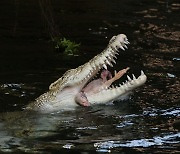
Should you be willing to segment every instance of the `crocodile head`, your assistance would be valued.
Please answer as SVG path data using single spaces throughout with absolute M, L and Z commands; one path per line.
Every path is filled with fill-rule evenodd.
M 107 70 L 107 66 L 113 67 L 112 63 L 116 63 L 115 59 L 117 59 L 116 55 L 120 54 L 119 53 L 120 49 L 125 50 L 125 49 L 129 43 L 127 38 L 125 34 L 120 34 L 112 37 L 106 49 L 99 54 L 83 65 L 79 66 L 78 68 L 69 70 L 65 72 L 63 76 L 49 86 L 49 91 L 45 93 L 38 98 L 32 103 L 27 107 L 35 110 L 40 110 L 44 112 L 48 112 L 58 110 L 62 110 L 71 109 L 78 106 L 75 100 L 76 97 L 82 90 L 102 68 Z M 128 75 L 128 80 L 123 84 L 117 87 L 113 88 L 114 86 L 104 87 L 96 93 L 86 92 L 86 97 L 90 104 L 100 104 L 105 103 L 116 100 L 126 95 L 136 88 L 140 86 L 146 82 L 146 75 L 141 70 L 141 75 L 137 78 L 133 75 L 132 80 Z

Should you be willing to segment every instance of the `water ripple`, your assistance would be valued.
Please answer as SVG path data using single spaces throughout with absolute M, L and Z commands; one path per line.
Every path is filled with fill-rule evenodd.
M 144 147 L 157 146 L 169 144 L 179 144 L 180 142 L 178 139 L 180 139 L 180 133 L 176 133 L 178 134 L 172 134 L 164 135 L 163 137 L 159 136 L 156 136 L 150 139 L 142 139 L 132 140 L 124 142 L 116 141 L 110 141 L 95 143 L 94 146 L 96 148 L 99 150 L 100 149 L 110 149 L 120 147 Z
M 153 108 L 148 110 L 145 110 L 143 113 L 143 115 L 147 116 L 151 116 L 151 117 L 160 115 L 163 116 L 168 116 L 166 115 L 171 116 L 180 116 L 180 108 L 176 107 L 175 108 L 174 107 L 164 110 L 157 109 Z

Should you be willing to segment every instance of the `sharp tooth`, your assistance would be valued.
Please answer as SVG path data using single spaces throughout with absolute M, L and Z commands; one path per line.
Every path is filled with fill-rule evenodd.
M 124 46 L 127 50 L 129 48 L 124 44 Z
M 114 54 L 113 54 L 108 55 L 111 57 L 111 60 L 114 56 Z
M 106 60 L 106 63 L 112 67 L 113 67 L 112 63 L 110 61 Z
M 123 43 L 125 44 L 129 44 L 131 43 L 127 40 Z
M 115 64 L 116 64 L 116 61 L 113 59 L 110 60 Z
M 107 56 L 107 57 L 110 61 L 112 58 L 111 56 Z
M 109 66 L 110 64 L 110 63 L 107 59 L 106 62 Z
M 118 74 L 117 73 L 116 69 L 115 71 L 114 69 L 114 75 Z
M 144 75 L 144 73 L 142 69 L 141 71 L 141 75 Z
M 119 47 L 123 50 L 126 50 L 121 46 Z
M 115 55 L 110 51 L 109 55 L 111 56 Z
M 104 64 L 103 63 L 103 67 L 107 70 L 107 66 Z
M 116 55 L 112 56 L 116 59 L 117 59 Z
M 136 78 L 134 74 L 132 74 L 133 78 L 134 81 Z
M 113 67 L 112 63 L 110 63 L 110 66 Z
M 130 82 L 132 80 L 127 74 L 127 78 Z
M 118 47 L 116 45 L 115 50 L 118 51 Z
M 123 85 L 126 83 L 122 82 Z
M 118 51 L 118 49 L 114 46 L 112 46 L 112 50 L 114 51 Z

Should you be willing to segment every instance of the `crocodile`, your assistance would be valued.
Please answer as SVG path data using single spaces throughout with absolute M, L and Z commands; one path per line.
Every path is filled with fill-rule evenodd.
M 83 65 L 80 66 L 75 69 L 71 69 L 65 72 L 63 76 L 49 86 L 49 90 L 45 93 L 41 95 L 27 106 L 25 109 L 38 111 L 44 113 L 48 113 L 50 112 L 75 109 L 78 105 L 85 106 L 91 106 L 95 104 L 103 104 L 115 101 L 120 99 L 129 94 L 133 90 L 138 87 L 142 85 L 147 81 L 147 77 L 142 70 L 140 76 L 136 78 L 133 73 L 131 78 L 127 74 L 127 79 L 125 83 L 123 83 L 118 86 L 114 87 L 112 83 L 117 80 L 122 76 L 128 71 L 129 67 L 119 71 L 119 72 L 114 74 L 114 78 L 108 70 L 108 66 L 113 67 L 113 63 L 116 64 L 115 60 L 120 51 L 129 48 L 126 46 L 130 44 L 125 34 L 118 34 L 120 35 L 114 36 L 110 39 L 109 43 L 105 49 L 100 53 Z M 99 79 L 93 80 L 93 77 L 97 75 L 103 68 L 104 70 L 101 74 L 101 78 Z

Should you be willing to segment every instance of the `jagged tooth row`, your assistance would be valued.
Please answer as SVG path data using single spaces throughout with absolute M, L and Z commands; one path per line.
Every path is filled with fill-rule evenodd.
M 103 68 L 107 69 L 107 65 L 110 65 L 112 68 L 113 66 L 111 62 L 116 63 L 114 59 L 115 57 L 117 60 L 116 54 L 119 55 L 119 50 L 117 49 L 121 48 L 122 50 L 126 50 L 123 48 L 127 48 L 126 44 L 129 44 L 127 37 L 123 34 L 122 34 L 112 37 L 108 46 L 102 53 L 95 57 L 94 61 L 92 61 L 92 67 L 100 69 L 101 67 L 105 67 Z
M 119 52 L 118 48 L 121 48 L 122 50 L 126 50 L 122 47 L 124 46 L 127 50 L 128 47 L 124 44 L 129 44 L 128 40 L 125 35 L 122 37 L 126 37 L 124 39 L 124 41 L 120 42 L 119 40 L 119 43 L 117 38 L 116 40 L 117 37 L 121 37 L 122 34 L 121 34 L 117 36 L 116 37 L 114 40 L 114 43 L 112 40 L 110 45 L 109 43 L 109 49 L 107 53 L 108 54 L 104 56 L 109 57 L 110 55 L 112 60 L 115 64 L 116 63 L 114 59 L 112 58 L 116 58 L 117 59 L 116 55 L 115 57 L 116 53 L 118 55 L 120 54 L 117 52 Z
M 103 67 L 105 69 L 107 69 L 107 65 L 111 66 L 112 67 L 113 67 L 112 62 L 116 64 L 116 61 L 113 59 L 117 59 L 116 55 L 119 55 L 118 51 L 119 52 L 118 48 L 122 48 L 120 49 L 124 50 L 126 49 L 123 49 L 128 47 L 124 44 L 129 44 L 127 37 L 123 34 L 119 34 L 121 35 L 113 36 L 112 39 L 111 38 L 110 42 L 107 48 L 100 54 L 94 57 L 90 62 L 90 64 L 93 69 L 92 71 L 97 70 L 95 69 L 99 69 L 99 70 Z
M 126 89 L 133 85 L 136 81 L 137 80 L 134 74 L 133 75 L 132 74 L 133 78 L 132 80 L 127 74 L 127 79 L 128 79 L 122 86 L 126 87 L 124 88 Z
M 121 96 L 127 93 L 136 87 L 138 87 L 144 83 L 145 83 L 147 77 L 146 76 L 143 71 L 141 71 L 141 75 L 137 78 L 133 75 L 131 75 L 135 77 L 132 77 L 136 79 L 134 79 L 132 80 L 127 82 L 122 85 L 120 84 L 119 86 L 115 87 L 113 85 L 109 88 L 104 88 L 99 92 L 95 94 L 91 95 L 87 95 L 87 97 L 90 103 L 93 104 L 99 104 L 104 103 L 115 100 Z
M 142 69 L 141 71 L 141 75 L 145 75 Z
M 132 80 L 129 75 L 127 75 L 127 79 L 129 79 L 124 82 L 121 83 L 123 84 L 119 84 L 119 86 L 114 87 L 114 85 L 112 85 L 108 88 L 111 89 L 116 89 L 121 87 L 126 89 L 127 88 L 128 88 L 137 82 L 138 82 L 138 78 L 140 78 L 140 77 L 145 75 L 143 71 L 141 69 L 141 74 L 137 79 L 133 73 L 132 76 Z M 116 70 L 115 73 L 116 75 Z
M 123 48 L 127 48 L 126 44 L 130 44 L 128 41 L 127 37 L 123 34 L 118 34 L 120 35 L 117 35 L 115 39 L 111 41 L 111 44 L 110 45 L 113 49 L 118 50 L 120 47 L 122 50 L 126 50 Z
M 130 82 L 132 80 L 127 74 L 127 78 Z
M 133 78 L 134 81 L 136 78 L 134 74 L 132 74 Z
M 114 59 L 115 57 L 116 59 L 118 58 L 114 55 L 119 53 L 116 51 L 115 50 L 115 53 L 113 49 L 109 47 L 109 49 L 105 49 L 108 51 L 106 53 L 106 51 L 102 54 L 97 63 L 99 63 L 96 65 L 100 64 L 106 69 L 107 69 L 107 65 L 111 66 L 112 67 L 113 67 L 112 62 L 116 64 L 116 62 Z
M 62 80 L 62 82 L 61 84 L 65 86 L 65 85 L 72 84 L 71 81 L 76 81 L 76 83 L 80 83 L 84 82 L 85 79 L 86 80 L 91 77 L 93 73 L 98 71 L 99 70 L 103 67 L 106 69 L 107 69 L 107 65 L 110 65 L 112 68 L 113 66 L 111 62 L 112 62 L 116 63 L 114 59 L 115 57 L 117 60 L 116 53 L 117 55 L 119 51 L 118 50 L 116 47 L 117 46 L 121 48 L 121 45 L 123 50 L 124 50 L 123 45 L 126 49 L 128 47 L 124 44 L 130 44 L 125 36 L 126 35 L 121 34 L 116 36 L 111 39 L 109 44 L 107 48 L 100 54 L 94 57 L 90 62 L 85 64 L 86 65 L 91 65 L 87 71 L 87 69 L 82 72 L 87 72 L 85 73 L 84 74 L 85 78 L 82 80 L 80 80 L 77 77 L 84 66 L 78 69 L 74 70 L 75 71 L 73 76 L 70 82 L 66 82 L 66 78 L 70 78 L 72 76 L 70 75 L 69 77 L 67 73 L 66 76 L 65 76 L 59 79 L 53 83 L 51 84 L 49 88 L 52 89 L 54 87 Z M 121 38 L 125 37 L 124 40 Z M 112 48 L 115 47 L 116 49 Z M 114 43 L 114 47 L 113 45 Z M 86 68 L 88 68 L 87 66 Z M 63 81 L 64 79 L 64 83 Z

